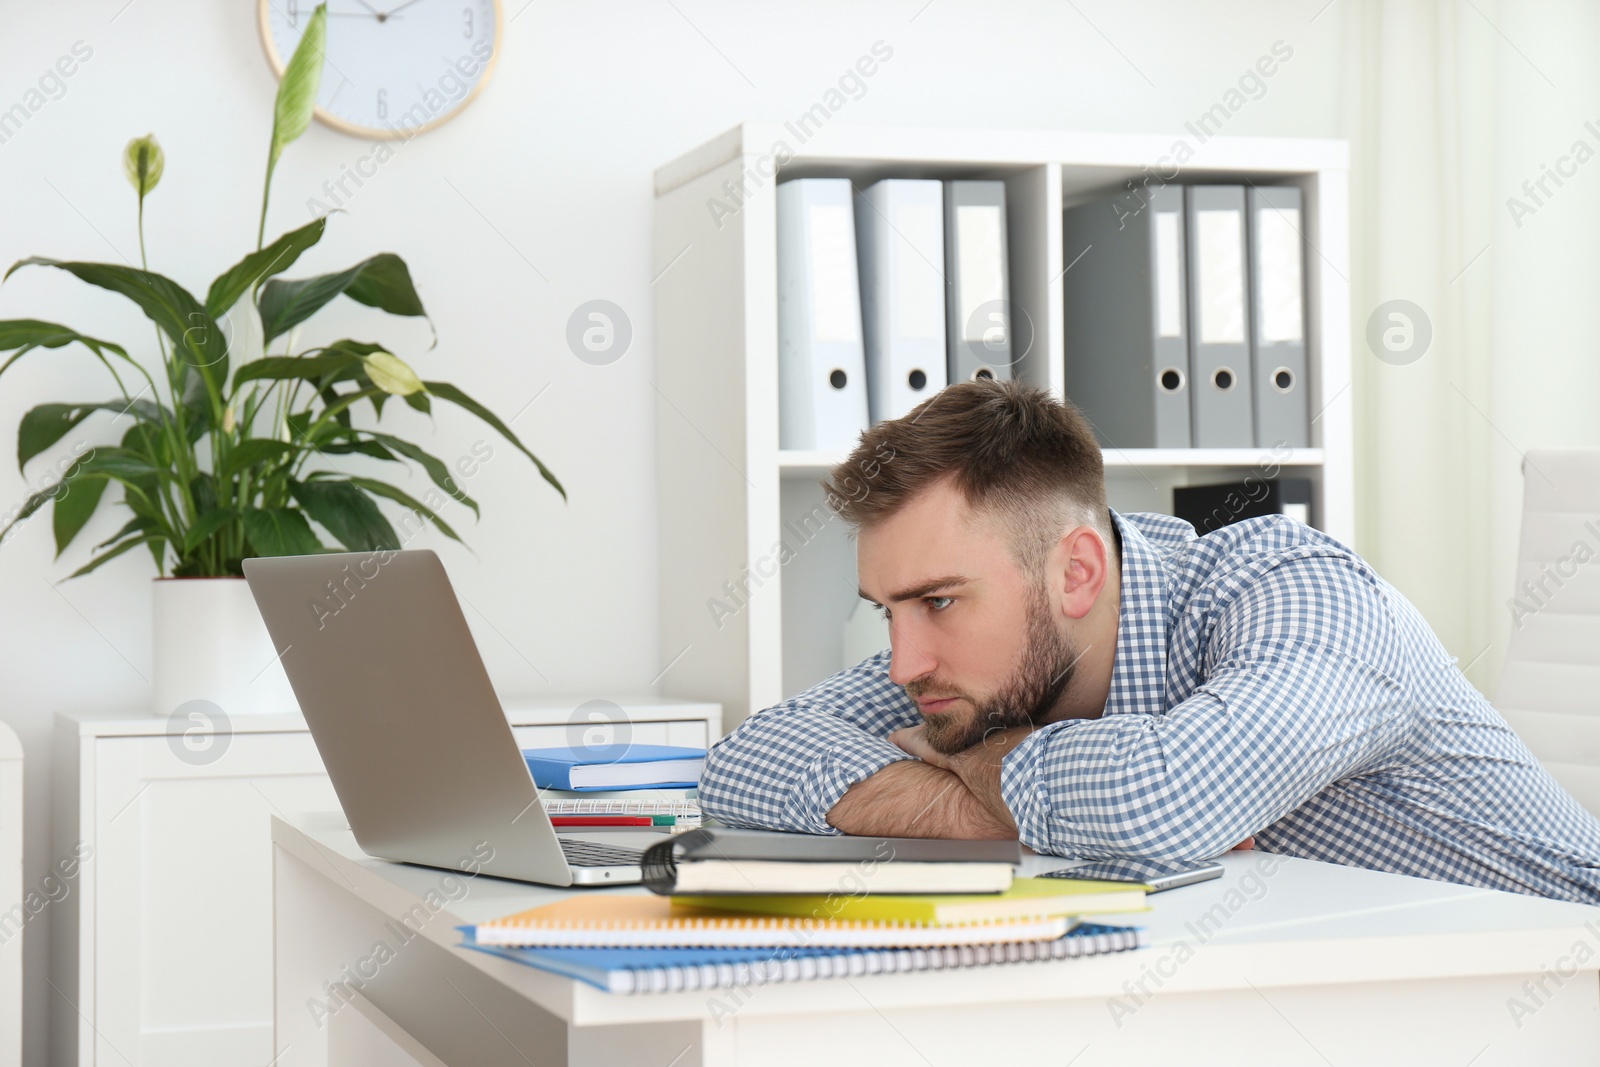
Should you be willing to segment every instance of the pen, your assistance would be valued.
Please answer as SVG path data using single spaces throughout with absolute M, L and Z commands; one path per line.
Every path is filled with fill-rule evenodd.
M 559 827 L 577 827 L 590 826 L 594 827 L 637 826 L 642 827 L 675 825 L 675 817 L 670 815 L 640 816 L 606 815 L 555 815 L 550 817 L 553 825 Z

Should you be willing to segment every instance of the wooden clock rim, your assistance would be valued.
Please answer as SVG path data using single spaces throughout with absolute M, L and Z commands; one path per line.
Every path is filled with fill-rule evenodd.
M 394 129 L 368 127 L 348 121 L 330 113 L 319 105 L 314 107 L 313 116 L 326 125 L 342 133 L 371 140 L 398 140 L 407 139 L 441 126 L 461 114 L 487 84 L 499 59 L 504 33 L 503 7 L 502 0 L 493 0 L 495 15 L 495 32 L 492 52 L 481 76 L 454 110 L 419 127 Z M 287 62 L 277 54 L 270 32 L 269 13 L 275 0 L 258 0 L 258 30 L 266 58 L 276 77 L 281 81 Z

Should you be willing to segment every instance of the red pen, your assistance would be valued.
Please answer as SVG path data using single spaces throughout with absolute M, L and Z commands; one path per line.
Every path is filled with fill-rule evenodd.
M 654 825 L 654 820 L 649 816 L 593 815 L 555 815 L 550 817 L 552 825 L 559 827 L 578 827 L 589 826 L 593 827 L 614 826 L 641 826 L 648 827 Z

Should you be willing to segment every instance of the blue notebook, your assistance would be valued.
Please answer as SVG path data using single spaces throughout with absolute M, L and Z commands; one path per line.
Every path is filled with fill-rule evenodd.
M 625 994 L 688 991 L 835 977 L 963 968 L 1090 956 L 1134 949 L 1143 946 L 1142 929 L 1083 923 L 1058 940 L 907 949 L 767 948 L 733 949 L 707 948 L 557 948 L 480 945 L 475 940 L 472 926 L 462 926 L 463 946 L 584 982 L 608 992 Z
M 538 787 L 575 791 L 659 788 L 695 788 L 704 765 L 706 749 L 675 746 L 634 744 L 630 743 L 582 748 L 572 747 L 524 749 L 523 755 Z

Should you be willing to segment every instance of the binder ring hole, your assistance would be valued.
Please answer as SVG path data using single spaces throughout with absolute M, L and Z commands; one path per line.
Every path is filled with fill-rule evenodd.
M 991 380 L 995 377 L 993 371 L 987 367 L 979 367 L 973 374 L 973 380 Z
M 829 381 L 831 386 L 836 389 L 842 389 L 846 386 L 848 379 L 846 372 L 837 368 L 832 370 L 829 376 Z
M 1272 382 L 1275 389 L 1283 393 L 1291 391 L 1295 383 L 1294 373 L 1289 369 L 1281 366 L 1273 374 Z
M 918 368 L 910 372 L 908 376 L 908 384 L 914 390 L 919 391 L 925 387 L 927 383 L 927 374 Z
M 1213 383 L 1219 391 L 1229 391 L 1235 383 L 1235 375 L 1228 367 L 1222 367 L 1213 372 Z
M 1169 392 L 1176 392 L 1182 389 L 1185 383 L 1184 375 L 1179 369 L 1169 367 L 1162 371 L 1159 377 L 1159 382 L 1162 389 Z

